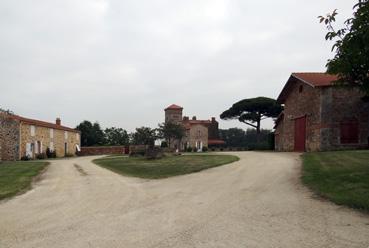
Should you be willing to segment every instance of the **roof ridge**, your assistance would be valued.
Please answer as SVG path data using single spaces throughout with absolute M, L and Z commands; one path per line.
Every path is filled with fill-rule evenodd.
M 12 117 L 17 120 L 32 124 L 46 127 L 50 128 L 59 129 L 67 131 L 70 131 L 79 132 L 79 131 L 73 128 L 61 125 L 57 125 L 56 123 L 49 122 L 36 119 L 33 119 L 14 114 L 11 114 L 10 117 Z
M 326 72 L 292 72 L 292 74 L 322 74 L 333 75 L 335 74 L 330 74 Z

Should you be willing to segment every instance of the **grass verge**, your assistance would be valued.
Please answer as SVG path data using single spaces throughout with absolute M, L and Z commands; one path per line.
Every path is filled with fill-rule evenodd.
M 228 155 L 185 155 L 183 156 L 171 156 L 156 160 L 148 160 L 144 158 L 116 157 L 97 159 L 93 161 L 96 164 L 120 174 L 129 176 L 152 179 L 157 179 L 164 178 L 186 174 L 197 172 L 210 168 L 234 162 L 239 160 L 238 156 Z
M 49 162 L 22 161 L 17 161 L 15 162 L 4 162 L 0 163 L 0 200 L 10 197 L 25 191 L 31 187 L 32 180 L 36 177 L 45 169 Z
M 369 151 L 337 151 L 333 152 L 307 153 L 303 155 L 303 168 L 302 181 L 319 195 L 332 201 L 340 205 L 345 205 L 354 208 L 360 209 L 369 212 Z

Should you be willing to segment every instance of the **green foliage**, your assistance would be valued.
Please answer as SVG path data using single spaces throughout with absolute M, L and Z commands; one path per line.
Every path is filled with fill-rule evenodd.
M 8 109 L 9 110 L 6 110 L 2 108 L 0 108 L 0 113 L 2 113 L 10 115 L 14 114 L 14 112 Z
M 94 160 L 93 162 L 103 167 L 111 170 L 117 173 L 124 175 L 145 178 L 156 179 L 163 178 L 197 172 L 210 168 L 230 163 L 239 160 L 238 157 L 230 155 L 186 155 L 184 156 L 170 156 L 154 160 L 148 160 L 145 158 L 119 157 L 113 158 L 105 158 Z
M 232 105 L 232 107 L 225 111 L 219 117 L 224 120 L 233 119 L 237 119 L 242 122 L 256 129 L 258 134 L 260 131 L 260 123 L 263 119 L 270 118 L 276 118 L 281 112 L 283 110 L 281 105 L 277 103 L 274 99 L 263 97 L 258 97 L 256 98 L 244 99 Z
M 104 131 L 105 139 L 105 145 L 109 145 L 113 146 L 118 145 L 129 145 L 129 136 L 126 130 L 119 128 L 112 127 L 110 128 L 106 128 Z
M 274 137 L 273 131 L 265 129 L 261 129 L 258 136 L 256 129 L 248 129 L 245 131 L 239 128 L 231 128 L 224 130 L 219 130 L 220 139 L 224 140 L 226 142 L 226 146 L 231 147 L 244 147 L 250 150 L 268 150 L 273 149 L 274 145 L 274 141 L 272 140 L 272 136 Z
M 155 146 L 153 147 L 149 147 L 146 151 L 145 155 L 146 159 L 152 160 L 153 159 L 159 159 L 163 158 L 164 154 L 162 149 L 159 147 L 155 147 Z
M 336 74 L 339 76 L 338 84 L 348 84 L 354 86 L 358 86 L 369 97 L 369 0 L 360 0 L 354 7 L 353 18 L 350 18 L 345 21 L 345 27 L 337 30 L 333 27 L 333 23 L 336 21 L 337 11 L 336 9 L 332 13 L 325 16 L 319 16 L 320 22 L 325 24 L 328 30 L 325 39 L 328 40 L 335 40 L 332 50 L 336 53 L 333 59 L 328 60 L 327 67 L 327 73 Z
M 42 160 L 47 158 L 47 157 L 46 153 L 41 153 L 36 155 L 36 159 Z
M 24 156 L 22 156 L 21 159 L 23 161 L 27 161 L 31 160 L 31 157 L 30 157 L 26 155 Z
M 369 155 L 369 151 L 338 151 L 334 152 L 307 153 L 303 155 L 303 173 L 302 178 L 303 182 L 318 194 L 333 201 L 338 204 L 369 211 Z
M 155 142 L 155 141 L 158 137 L 155 129 L 152 129 L 148 127 L 142 127 L 140 128 L 136 128 L 136 132 L 130 134 L 131 138 L 131 143 L 135 145 L 148 145 L 153 146 Z
M 168 143 L 166 141 L 162 141 L 161 143 L 161 147 L 164 148 L 168 147 Z
M 47 148 L 46 150 L 46 154 L 47 158 L 56 158 L 56 151 L 51 151 L 50 148 Z
M 185 135 L 185 129 L 183 126 L 183 125 L 170 122 L 164 122 L 166 123 L 159 124 L 158 133 L 158 137 L 161 138 L 165 139 L 168 144 L 169 148 L 170 146 L 172 141 L 175 140 L 181 140 Z
M 202 150 L 202 152 L 207 152 L 208 151 L 208 147 L 203 147 Z
M 186 152 L 192 152 L 193 151 L 192 147 L 187 147 L 186 150 Z
M 105 144 L 104 133 L 101 129 L 101 128 L 98 122 L 93 123 L 93 124 L 89 121 L 85 120 L 76 127 L 77 130 L 81 131 L 81 145 L 84 146 L 90 146 L 103 145 Z

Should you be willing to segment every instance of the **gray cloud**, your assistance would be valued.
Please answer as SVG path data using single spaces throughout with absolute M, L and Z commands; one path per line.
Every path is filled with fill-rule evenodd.
M 182 105 L 186 114 L 206 118 L 217 116 L 234 102 L 244 98 L 260 96 L 276 97 L 292 71 L 323 71 L 327 59 L 331 57 L 330 43 L 324 41 L 325 29 L 318 23 L 317 16 L 331 11 L 336 8 L 340 11 L 339 24 L 351 14 L 355 0 L 300 1 L 284 0 L 279 1 L 203 0 L 176 1 L 162 0 L 155 1 L 145 0 L 128 1 L 108 0 L 51 1 L 47 0 L 23 1 L 2 0 L 0 4 L 0 83 L 1 91 L 0 106 L 11 109 L 21 115 L 51 121 L 57 116 L 62 117 L 64 123 L 73 127 L 85 119 L 99 121 L 104 127 L 118 126 L 131 130 L 142 125 L 154 127 L 163 120 L 163 108 L 173 103 Z M 221 127 L 246 127 L 236 121 L 222 122 Z M 271 128 L 273 122 L 269 121 L 263 126 Z

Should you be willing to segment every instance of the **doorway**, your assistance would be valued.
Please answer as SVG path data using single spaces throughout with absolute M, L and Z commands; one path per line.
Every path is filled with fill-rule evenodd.
M 305 116 L 295 119 L 294 142 L 294 151 L 299 152 L 304 152 L 306 148 L 306 116 Z

